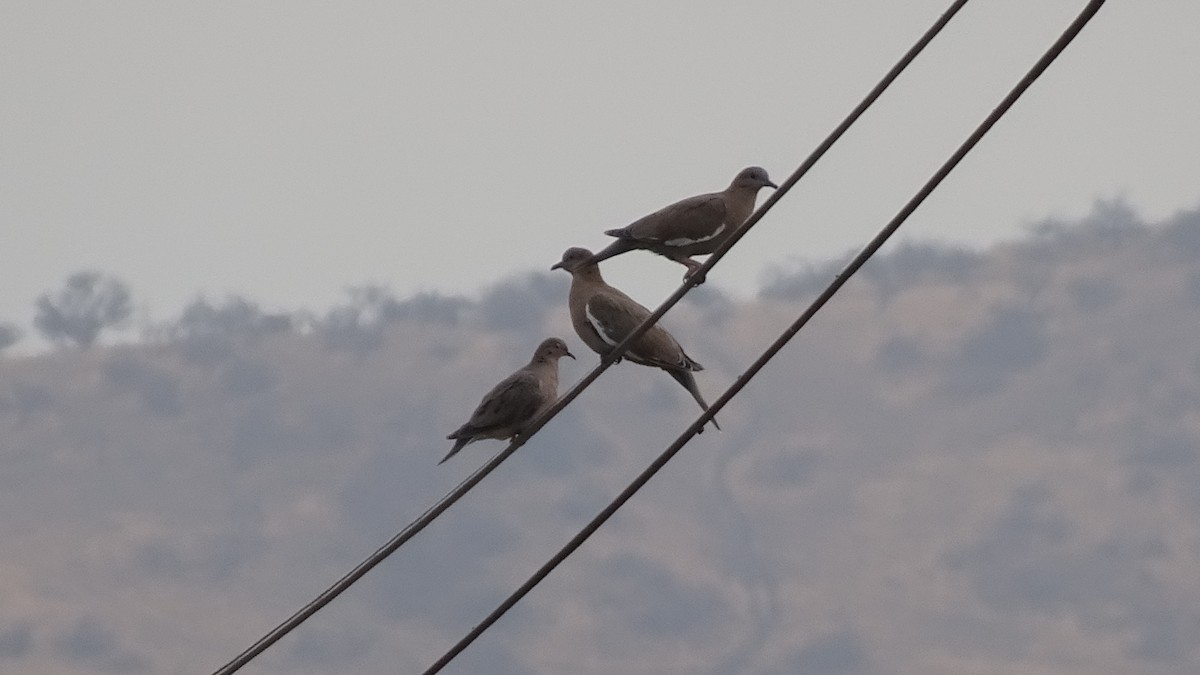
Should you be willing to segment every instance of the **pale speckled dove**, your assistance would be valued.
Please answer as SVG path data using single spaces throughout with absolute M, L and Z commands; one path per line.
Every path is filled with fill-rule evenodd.
M 762 167 L 749 167 L 740 171 L 724 191 L 695 196 L 674 203 L 644 217 L 623 228 L 609 230 L 604 233 L 618 240 L 594 255 L 593 263 L 636 249 L 648 250 L 685 265 L 689 269 L 684 278 L 695 273 L 701 264 L 689 256 L 711 254 L 750 217 L 753 211 L 758 191 L 764 187 L 777 188 Z M 704 281 L 702 277 L 695 280 L 698 284 Z
M 568 300 L 572 324 L 582 341 L 601 356 L 607 355 L 611 349 L 649 316 L 651 312 L 619 290 L 610 286 L 603 280 L 598 267 L 593 261 L 593 253 L 587 249 L 575 247 L 565 251 L 560 262 L 553 265 L 551 269 L 563 269 L 573 275 Z M 677 341 L 660 324 L 655 324 L 639 337 L 624 354 L 624 357 L 637 364 L 662 368 L 686 389 L 703 409 L 707 410 L 708 406 L 698 389 L 692 372 L 703 370 L 702 366 L 687 355 Z M 714 418 L 712 424 L 720 429 Z
M 446 437 L 456 441 L 451 450 L 439 463 L 443 463 L 468 444 L 481 439 L 509 439 L 521 433 L 525 426 L 556 400 L 558 387 L 558 361 L 563 356 L 574 358 L 563 339 L 552 337 L 540 343 L 529 363 L 506 378 L 485 395 L 468 422 Z

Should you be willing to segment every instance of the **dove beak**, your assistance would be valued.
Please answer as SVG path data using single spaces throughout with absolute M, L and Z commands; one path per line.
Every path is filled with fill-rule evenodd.
M 563 265 L 561 261 L 551 266 L 551 270 L 559 269 L 563 269 Z
M 774 189 L 778 189 L 778 185 L 777 185 L 773 182 L 769 180 L 766 180 L 764 184 L 765 186 L 770 187 Z
M 565 356 L 567 356 L 573 359 L 573 360 L 577 360 L 575 356 L 571 353 L 569 351 L 565 351 Z

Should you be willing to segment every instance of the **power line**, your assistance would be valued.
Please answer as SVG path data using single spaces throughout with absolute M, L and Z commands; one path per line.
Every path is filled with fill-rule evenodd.
M 432 522 L 503 462 L 581 393 L 626 351 L 629 345 L 653 325 L 695 285 L 692 280 L 702 278 L 730 248 L 788 192 L 885 91 L 969 0 L 956 0 L 897 62 L 846 117 L 798 167 L 702 266 L 699 274 L 692 275 L 643 322 L 637 327 L 588 373 L 530 425 L 527 431 L 465 479 L 356 567 L 303 607 L 216 671 L 213 675 L 230 675 L 237 671 L 321 609 Z
M 834 280 L 785 332 L 781 335 L 736 379 L 734 383 L 608 505 L 547 562 L 462 639 L 426 670 L 424 675 L 437 673 L 475 640 L 576 550 L 661 469 L 781 350 L 891 236 L 1013 105 L 1028 88 L 1065 49 L 1102 6 L 1105 0 L 1091 0 L 1085 8 L 1001 102 L 899 212 L 837 276 Z

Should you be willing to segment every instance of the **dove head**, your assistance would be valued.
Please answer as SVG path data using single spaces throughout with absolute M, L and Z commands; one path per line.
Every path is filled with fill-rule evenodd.
M 575 358 L 570 352 L 564 340 L 556 337 L 550 337 L 541 342 L 535 352 L 534 357 L 534 361 L 542 361 L 555 362 L 560 358 L 564 356 Z
M 755 166 L 743 169 L 734 179 L 731 187 L 741 189 L 745 189 L 756 192 L 763 187 L 777 188 L 778 186 L 770 180 L 765 169 Z
M 574 275 L 578 272 L 585 270 L 589 267 L 597 268 L 591 261 L 594 253 L 585 248 L 577 247 L 573 247 L 566 250 L 563 254 L 562 259 L 551 267 L 551 269 L 562 269 Z

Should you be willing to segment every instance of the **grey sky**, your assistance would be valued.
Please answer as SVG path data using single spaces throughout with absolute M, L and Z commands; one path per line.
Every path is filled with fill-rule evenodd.
M 681 197 L 723 187 L 741 166 L 761 163 L 778 180 L 784 178 L 948 4 L 948 0 L 722 3 L 616 1 L 587 9 L 547 1 L 500 7 L 492 3 L 278 3 L 6 2 L 0 13 L 0 224 L 6 234 L 0 317 L 27 325 L 35 298 L 81 268 L 100 268 L 128 280 L 141 309 L 159 317 L 177 314 L 195 294 L 243 293 L 269 306 L 325 306 L 351 284 L 386 283 L 402 295 L 425 289 L 470 293 L 519 270 L 548 267 L 568 245 L 603 246 L 602 233 Z M 1124 197 L 1149 220 L 1200 202 L 1200 88 L 1194 87 L 1200 4 L 1183 0 L 1111 1 L 1080 39 L 910 223 L 906 236 L 934 237 L 975 245 L 1014 236 L 1028 223 L 1049 216 L 1078 217 L 1098 198 Z M 970 5 L 886 98 L 734 254 L 714 281 L 735 292 L 756 288 L 769 266 L 825 258 L 855 247 L 889 218 L 1063 28 L 1083 2 L 1011 0 Z M 612 276 L 647 303 L 675 286 L 679 270 L 631 255 L 608 263 Z

